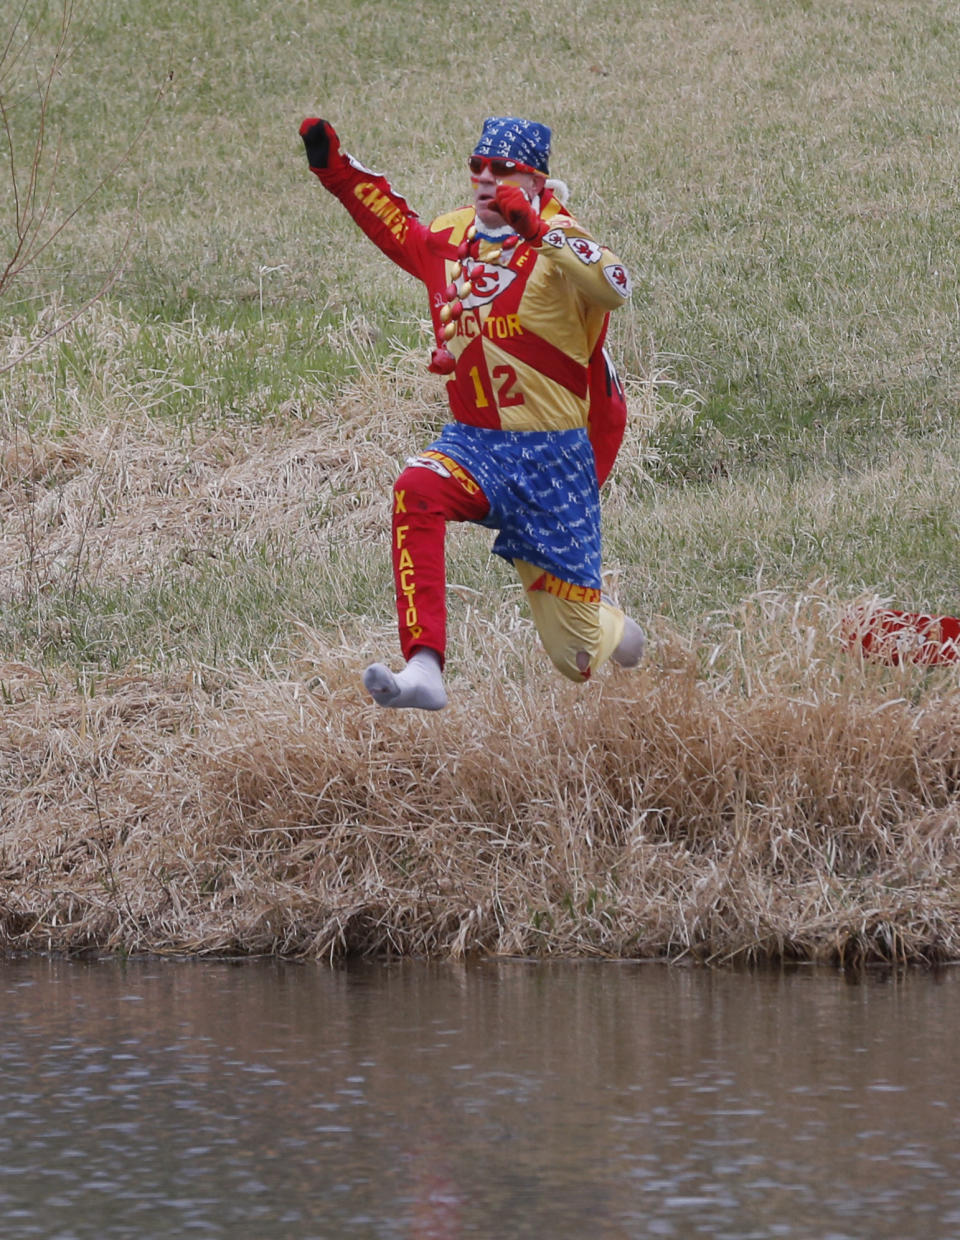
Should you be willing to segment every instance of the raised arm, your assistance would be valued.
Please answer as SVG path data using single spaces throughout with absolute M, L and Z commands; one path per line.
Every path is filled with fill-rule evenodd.
M 304 144 L 310 169 L 329 192 L 339 200 L 368 238 L 390 259 L 414 277 L 424 279 L 425 238 L 428 231 L 402 195 L 397 194 L 385 177 L 366 168 L 341 148 L 339 137 L 330 123 L 322 119 L 310 117 L 303 120 L 299 131 Z

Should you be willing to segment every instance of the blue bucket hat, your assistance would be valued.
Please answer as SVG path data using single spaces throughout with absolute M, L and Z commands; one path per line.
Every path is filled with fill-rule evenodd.
M 474 155 L 510 159 L 547 175 L 552 130 L 545 125 L 515 117 L 488 117 L 484 122 L 481 136 L 473 152 Z

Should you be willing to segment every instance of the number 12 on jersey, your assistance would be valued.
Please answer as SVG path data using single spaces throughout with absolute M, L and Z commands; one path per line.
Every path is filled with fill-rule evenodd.
M 468 372 L 474 388 L 475 404 L 478 409 L 487 408 L 495 402 L 500 408 L 525 404 L 523 394 L 517 389 L 518 377 L 513 367 L 508 365 L 499 365 L 493 368 L 491 376 L 497 392 L 490 391 L 485 385 L 479 367 L 475 365 Z

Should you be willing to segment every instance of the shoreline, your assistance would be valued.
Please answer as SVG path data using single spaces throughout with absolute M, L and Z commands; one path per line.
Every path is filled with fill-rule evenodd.
M 0 950 L 11 952 L 267 956 L 335 962 L 370 957 L 686 960 L 707 964 L 812 962 L 838 966 L 943 964 L 960 961 L 960 853 L 957 849 L 960 694 L 950 689 L 914 704 L 890 674 L 843 670 L 821 678 L 821 698 L 769 684 L 749 693 L 703 679 L 692 652 L 662 640 L 655 660 L 638 673 L 614 673 L 585 692 L 556 681 L 474 688 L 454 682 L 451 706 L 437 716 L 382 711 L 360 700 L 357 656 L 327 649 L 322 694 L 307 687 L 293 667 L 288 679 L 190 674 L 105 676 L 91 697 L 66 680 L 15 664 L 0 668 L 5 694 L 0 741 L 3 786 Z

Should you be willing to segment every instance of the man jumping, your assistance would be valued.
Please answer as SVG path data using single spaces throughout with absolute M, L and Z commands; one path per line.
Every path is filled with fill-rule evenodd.
M 308 117 L 300 127 L 310 168 L 384 254 L 427 286 L 436 341 L 429 369 L 446 376 L 452 421 L 426 450 L 408 461 L 393 490 L 392 549 L 400 643 L 406 666 L 396 674 L 380 662 L 365 669 L 363 683 L 379 706 L 436 710 L 448 703 L 442 675 L 446 648 L 445 526 L 448 521 L 471 521 L 499 531 L 492 550 L 513 563 L 524 587 L 539 635 L 553 663 L 569 679 L 583 683 L 609 658 L 626 668 L 637 665 L 644 650 L 644 632 L 601 592 L 600 486 L 609 472 L 622 437 L 626 411 L 622 388 L 603 345 L 610 312 L 625 303 L 631 288 L 625 265 L 566 212 L 560 183 L 547 180 L 551 133 L 547 126 L 516 117 L 489 117 L 468 162 L 474 202 L 425 224 L 382 175 L 368 170 L 342 150 L 336 132 L 327 121 Z

